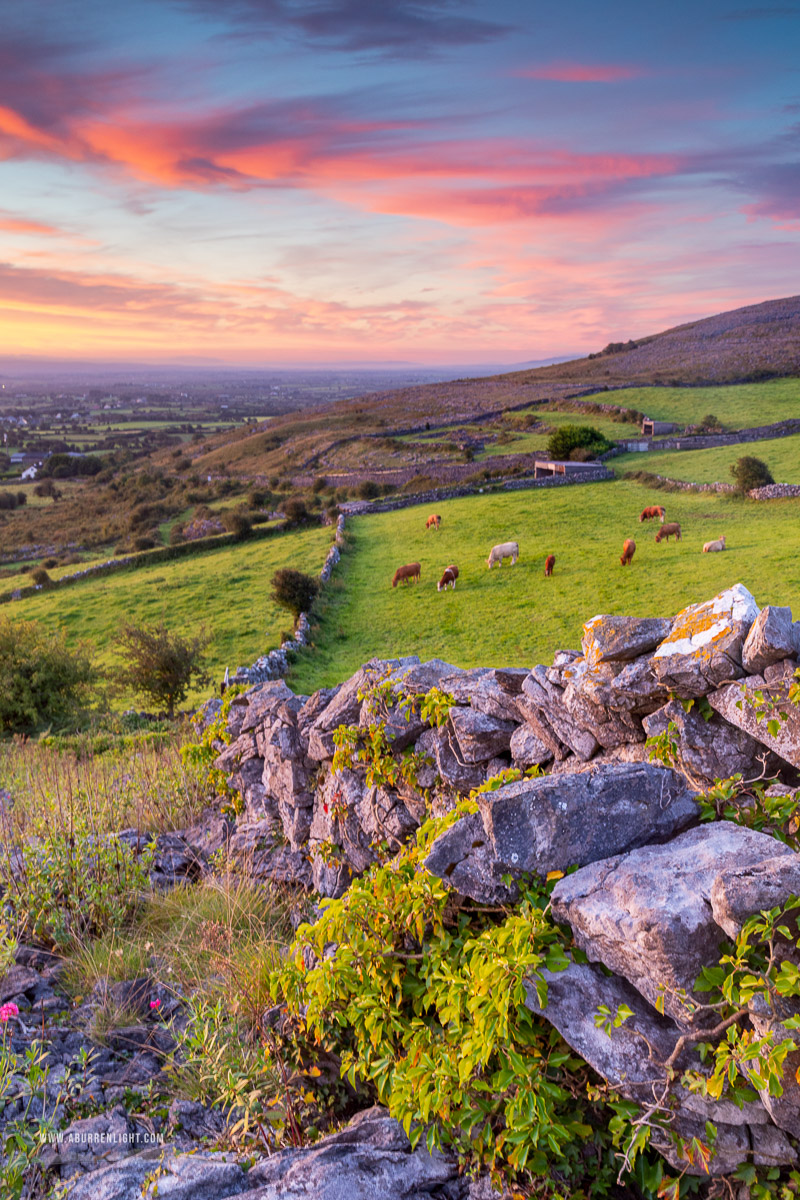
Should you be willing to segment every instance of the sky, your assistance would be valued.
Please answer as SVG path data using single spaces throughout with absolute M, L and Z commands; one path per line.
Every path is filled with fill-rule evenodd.
M 666 5 L 619 0 L 217 0 L 0 0 L 0 354 L 154 362 L 192 358 L 247 366 L 365 361 L 431 364 L 513 363 L 586 352 L 713 313 L 800 292 L 800 3 L 748 5 L 747 0 L 672 0 Z

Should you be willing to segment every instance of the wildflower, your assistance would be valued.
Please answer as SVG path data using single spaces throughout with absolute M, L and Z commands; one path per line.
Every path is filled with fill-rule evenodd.
M 8 1002 L 0 1006 L 0 1022 L 4 1024 L 8 1022 L 9 1019 L 18 1017 L 19 1013 L 19 1007 L 13 1002 Z
M 150 1010 L 156 1010 L 160 1007 L 161 1003 L 161 999 L 155 999 L 150 1001 Z

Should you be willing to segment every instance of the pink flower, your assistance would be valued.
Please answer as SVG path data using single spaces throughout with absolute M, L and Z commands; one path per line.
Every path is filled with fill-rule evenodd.
M 9 1019 L 18 1017 L 19 1013 L 19 1007 L 13 1002 L 8 1002 L 0 1007 L 0 1020 L 3 1024 L 7 1023 Z
M 155 999 L 150 1001 L 150 1010 L 156 1010 L 160 1007 L 161 1003 L 161 999 Z

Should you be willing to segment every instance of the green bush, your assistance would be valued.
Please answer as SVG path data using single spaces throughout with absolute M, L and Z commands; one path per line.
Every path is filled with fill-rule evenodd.
M 209 639 L 203 632 L 189 640 L 170 632 L 163 623 L 156 627 L 140 627 L 130 624 L 124 625 L 115 640 L 122 660 L 116 668 L 115 679 L 118 687 L 132 691 L 166 708 L 168 719 L 173 717 L 176 704 L 184 700 L 193 684 L 200 685 L 211 682 L 206 667 L 205 652 Z
M 752 489 L 773 484 L 775 481 L 766 463 L 754 456 L 742 456 L 729 468 L 738 492 L 745 496 Z
M 277 604 L 291 612 L 296 620 L 301 613 L 309 610 L 319 590 L 319 581 L 302 572 L 289 568 L 284 568 L 275 572 L 272 577 L 272 589 L 270 596 Z
M 371 500 L 376 498 L 381 495 L 381 488 L 377 483 L 371 480 L 364 480 L 357 486 L 356 493 L 358 498 L 364 500 Z
M 242 540 L 246 538 L 252 530 L 252 524 L 250 519 L 242 512 L 237 510 L 223 513 L 222 518 L 223 524 L 226 530 L 234 535 L 237 540 Z
M 0 731 L 7 733 L 29 733 L 48 725 L 65 725 L 73 721 L 88 700 L 90 689 L 95 679 L 95 671 L 86 648 L 68 650 L 63 633 L 55 633 L 33 621 L 14 621 L 0 618 Z
M 595 428 L 590 426 L 564 425 L 553 432 L 548 441 L 548 451 L 552 458 L 559 461 L 570 460 L 573 450 L 579 449 L 587 449 L 591 452 L 591 456 L 595 458 L 613 448 L 613 443 L 606 438 Z

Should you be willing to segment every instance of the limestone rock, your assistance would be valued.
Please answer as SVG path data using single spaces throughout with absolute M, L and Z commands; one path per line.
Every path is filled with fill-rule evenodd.
M 588 664 L 594 667 L 603 662 L 627 662 L 653 651 L 669 634 L 672 623 L 671 619 L 625 617 L 621 616 L 597 615 L 585 624 L 582 640 L 583 653 Z
M 511 737 L 509 747 L 514 764 L 522 769 L 535 765 L 542 765 L 550 761 L 554 757 L 551 749 L 537 737 L 528 725 L 519 725 Z
M 643 742 L 645 739 L 641 721 L 625 711 L 615 711 L 595 702 L 591 699 L 590 682 L 587 678 L 587 672 L 568 683 L 563 692 L 563 703 L 570 714 L 581 727 L 589 731 L 603 749 L 613 749 L 632 742 Z
M 512 734 L 516 727 L 513 722 L 490 716 L 473 708 L 456 706 L 450 709 L 449 722 L 455 735 L 462 760 L 466 763 L 475 763 L 488 760 L 503 751 L 508 750 Z
M 765 668 L 797 653 L 798 649 L 790 607 L 767 606 L 763 608 L 754 622 L 745 642 L 742 653 L 742 663 L 746 671 L 752 674 L 762 674 Z
M 742 664 L 742 648 L 752 625 L 758 614 L 758 608 L 752 595 L 740 584 L 735 584 L 709 601 L 689 606 L 676 616 L 669 634 L 658 647 L 652 659 L 653 671 L 660 682 L 685 698 L 695 698 L 705 695 L 725 681 L 739 678 L 745 673 Z
M 312 882 L 310 865 L 304 852 L 294 851 L 287 844 L 281 822 L 270 816 L 257 821 L 239 821 L 229 843 L 230 855 L 240 862 L 253 882 L 262 883 L 272 881 L 310 887 Z
M 800 896 L 800 855 L 781 853 L 775 857 L 767 858 L 748 867 L 720 871 L 710 890 L 710 899 L 714 920 L 732 939 L 736 938 L 745 922 L 751 915 L 782 906 L 790 896 Z M 796 914 L 787 916 L 786 923 L 791 926 L 797 919 Z
M 523 683 L 521 701 L 523 714 L 537 737 L 553 748 L 559 758 L 564 756 L 559 747 L 566 747 L 584 761 L 588 761 L 599 749 L 599 744 L 593 734 L 580 726 L 567 709 L 563 700 L 563 689 L 550 682 L 544 667 L 536 666 Z
M 453 696 L 457 704 L 471 706 L 474 710 L 500 720 L 518 723 L 522 719 L 517 701 L 528 673 L 525 669 L 487 669 L 479 668 L 443 677 L 440 685 L 443 690 Z
M 664 1011 L 681 1025 L 691 1027 L 695 1016 L 692 989 L 702 966 L 717 963 L 723 934 L 712 915 L 710 896 L 713 884 L 720 872 L 741 870 L 773 857 L 796 856 L 769 836 L 725 821 L 689 829 L 664 845 L 647 845 L 592 864 L 557 882 L 551 898 L 554 919 L 570 923 L 578 946 L 591 958 L 627 979 L 654 1006 L 662 996 Z
M 714 712 L 707 721 L 695 707 L 686 712 L 680 702 L 672 701 L 643 720 L 644 729 L 648 737 L 657 736 L 666 731 L 671 721 L 676 725 L 676 732 L 678 764 L 700 786 L 711 785 L 715 779 L 726 779 L 738 771 L 747 776 L 757 775 L 767 755 L 763 746 L 743 731 L 723 720 Z
M 428 729 L 418 740 L 416 749 L 421 753 L 430 756 L 435 765 L 436 772 L 448 784 L 461 793 L 467 793 L 484 781 L 484 770 L 482 764 L 465 762 L 461 756 L 458 743 L 447 727 Z
M 579 774 L 521 780 L 479 797 L 481 825 L 474 816 L 464 817 L 433 843 L 425 865 L 431 872 L 449 880 L 458 891 L 477 900 L 488 901 L 491 889 L 504 874 L 516 876 L 529 871 L 544 877 L 550 870 L 564 870 L 573 865 L 593 862 L 655 838 L 664 840 L 697 818 L 695 798 L 677 773 L 642 763 L 599 768 Z M 502 896 L 507 898 L 508 888 L 502 884 Z
M 775 752 L 778 756 L 795 767 L 800 767 L 800 708 L 789 704 L 785 685 L 774 684 L 770 686 L 764 677 L 755 674 L 740 683 L 731 683 L 710 694 L 708 698 L 710 704 L 728 723 L 745 731 L 754 739 Z M 760 690 L 778 713 L 786 713 L 786 720 L 781 722 L 777 733 L 770 732 L 769 719 L 772 713 L 760 709 L 757 695 Z
M 241 1193 L 246 1185 L 246 1176 L 241 1166 L 226 1155 L 203 1152 L 176 1155 L 158 1146 L 102 1168 L 68 1185 L 65 1195 L 67 1200 L 142 1200 L 146 1178 L 157 1174 L 159 1194 L 172 1200 L 222 1200 Z
M 400 1125 L 379 1108 L 359 1113 L 344 1130 L 323 1139 L 311 1148 L 282 1150 L 253 1167 L 247 1176 L 248 1190 L 243 1200 L 321 1200 L 416 1200 L 459 1180 L 456 1161 L 436 1151 L 430 1155 L 422 1143 L 413 1151 Z
M 669 698 L 670 688 L 661 683 L 654 672 L 651 658 L 638 658 L 624 666 L 609 684 L 605 701 L 608 707 L 625 711 L 635 714 L 647 714 L 662 706 Z

